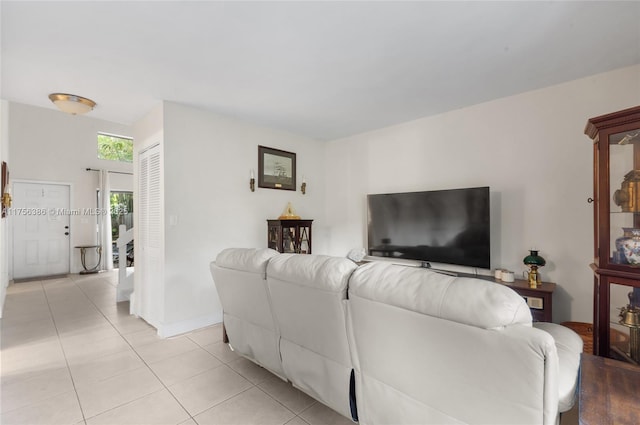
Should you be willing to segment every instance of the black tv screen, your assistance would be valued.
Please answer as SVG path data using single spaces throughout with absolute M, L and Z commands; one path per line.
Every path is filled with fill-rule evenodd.
M 368 208 L 368 255 L 374 256 L 434 262 L 490 269 L 490 202 L 489 187 L 386 194 L 371 194 L 367 196 Z

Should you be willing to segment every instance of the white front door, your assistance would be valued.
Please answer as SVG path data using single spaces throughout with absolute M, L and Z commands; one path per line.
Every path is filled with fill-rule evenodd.
M 69 185 L 15 182 L 13 186 L 13 203 L 11 211 L 13 226 L 13 279 L 18 279 L 65 274 L 69 274 L 70 238 L 70 189 Z

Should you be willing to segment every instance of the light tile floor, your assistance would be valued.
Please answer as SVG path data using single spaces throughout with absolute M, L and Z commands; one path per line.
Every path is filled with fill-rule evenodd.
M 139 424 L 205 425 L 210 424 L 286 424 L 290 425 L 349 424 L 353 423 L 255 364 L 233 353 L 221 340 L 221 326 L 217 325 L 169 339 L 161 339 L 147 323 L 128 314 L 129 303 L 115 303 L 116 274 L 111 272 L 94 275 L 71 275 L 66 278 L 13 284 L 8 288 L 0 334 L 1 356 L 0 423 L 4 425 L 21 424 L 37 425 L 70 424 L 106 425 Z

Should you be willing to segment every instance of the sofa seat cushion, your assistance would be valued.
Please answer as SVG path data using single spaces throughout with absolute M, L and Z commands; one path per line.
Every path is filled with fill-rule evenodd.
M 566 412 L 572 408 L 576 400 L 580 359 L 583 348 L 583 342 L 579 335 L 569 328 L 553 323 L 539 322 L 535 322 L 534 327 L 547 332 L 553 336 L 558 354 L 559 366 L 558 380 L 559 398 L 559 412 Z
M 426 269 L 403 266 L 384 262 L 372 262 L 358 268 L 354 273 L 350 283 L 350 292 L 364 298 L 393 305 L 412 311 L 485 329 L 497 329 L 516 324 L 532 325 L 531 312 L 523 298 L 510 288 L 496 283 L 479 279 L 449 276 Z

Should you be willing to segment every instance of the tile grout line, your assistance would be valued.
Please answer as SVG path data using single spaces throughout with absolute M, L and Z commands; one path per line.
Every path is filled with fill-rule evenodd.
M 87 298 L 123 339 L 145 366 L 149 370 L 162 386 L 171 396 L 193 421 L 197 423 L 195 419 L 182 403 L 177 398 L 163 381 L 150 366 L 144 358 L 140 355 L 136 349 L 104 313 L 93 301 L 79 285 L 76 285 Z M 107 412 L 113 410 L 141 399 L 162 390 L 163 389 L 147 394 L 123 404 L 119 405 L 100 413 L 94 417 Z M 224 361 L 222 365 L 226 365 Z M 196 343 L 196 345 L 200 345 Z
M 73 387 L 80 410 L 82 416 L 82 420 L 86 425 L 86 419 L 83 407 L 79 397 L 75 381 L 72 373 L 70 367 L 66 352 L 63 344 L 62 343 L 60 335 L 53 312 L 50 305 L 49 298 L 42 282 L 40 282 L 44 296 L 47 302 L 47 307 L 52 320 L 56 331 L 56 335 L 65 360 L 66 367 Z M 72 281 L 75 284 L 76 283 Z
M 109 323 L 142 362 L 158 381 L 162 385 L 163 389 L 145 395 L 107 410 L 92 417 L 97 416 L 126 405 L 163 390 L 167 390 L 167 391 L 187 414 L 189 418 L 195 420 L 190 413 L 175 396 L 169 389 L 167 386 L 153 370 L 145 360 L 137 351 L 134 347 L 104 313 L 93 301 L 80 286 L 76 284 L 80 290 L 91 303 Z
M 88 418 L 85 417 L 84 410 L 80 401 L 76 386 L 70 368 L 63 345 L 61 341 L 49 303 L 49 301 L 43 286 L 43 288 L 52 319 L 56 328 L 56 332 L 63 352 L 69 373 L 71 377 L 74 388 L 85 424 L 87 419 L 93 418 L 102 414 L 131 403 L 147 396 L 163 390 L 155 391 L 106 410 Z M 109 324 L 123 339 L 132 349 L 132 350 L 143 362 L 146 367 L 154 374 L 161 384 L 166 388 L 160 379 L 155 374 L 126 339 L 97 305 L 93 301 L 77 282 L 76 279 L 69 278 L 73 285 L 78 288 L 83 295 L 105 319 Z M 108 282 L 107 282 L 110 286 L 114 286 Z M 105 279 L 99 278 L 102 280 L 107 280 Z
M 68 374 L 71 379 L 72 384 L 80 410 L 82 417 L 82 423 L 86 424 L 87 420 L 132 403 L 150 395 L 166 390 L 188 416 L 187 422 L 190 419 L 197 424 L 196 416 L 250 390 L 256 388 L 262 393 L 267 395 L 271 399 L 294 415 L 285 424 L 296 418 L 308 423 L 304 418 L 300 415 L 312 407 L 315 403 L 307 407 L 297 414 L 258 385 L 264 382 L 254 383 L 228 364 L 232 362 L 225 362 L 222 358 L 218 358 L 215 354 L 205 349 L 203 345 L 192 339 L 186 333 L 183 337 L 194 343 L 199 348 L 204 350 L 212 356 L 220 361 L 220 366 L 225 366 L 232 372 L 245 380 L 252 385 L 244 390 L 230 396 L 194 415 L 192 415 L 176 397 L 166 384 L 155 372 L 126 337 L 114 324 L 111 320 L 83 288 L 79 283 L 85 283 L 68 276 L 69 282 L 82 293 L 85 298 L 100 314 L 126 343 L 132 350 L 144 365 L 153 375 L 159 382 L 163 388 L 121 404 L 87 418 L 81 403 L 77 389 L 75 380 L 71 371 L 70 365 L 53 312 L 45 285 L 42 281 L 37 282 L 43 294 L 47 304 L 47 308 L 55 329 L 58 343 L 63 353 Z M 97 284 L 107 284 L 114 287 L 108 279 L 98 278 L 101 282 Z M 192 376 L 191 378 L 205 373 L 217 367 L 206 370 Z M 168 358 L 176 357 L 184 353 L 180 353 Z
M 262 388 L 257 384 L 254 386 L 257 388 L 276 402 L 295 415 L 290 419 L 285 424 L 297 417 L 304 421 L 302 422 L 309 423 L 305 420 L 300 415 L 312 407 L 317 403 L 316 399 L 312 404 L 308 406 L 298 413 L 295 412 L 281 402 Z M 288 381 L 282 381 L 293 387 L 296 388 Z M 303 392 L 303 394 L 307 394 Z M 302 390 L 297 390 L 300 391 Z
M 301 415 L 319 402 L 315 399 L 312 404 L 308 406 L 298 413 L 295 412 L 288 407 L 280 401 L 270 394 L 264 389 L 259 386 L 267 380 L 265 380 L 259 383 L 254 383 L 232 368 L 228 364 L 221 359 L 219 359 L 223 364 L 228 366 L 231 370 L 246 380 L 253 384 L 253 388 L 256 388 L 265 394 L 270 398 L 283 407 L 287 410 L 294 414 L 294 416 L 287 423 L 296 418 L 301 419 L 304 423 L 309 424 Z M 230 399 L 247 391 L 252 388 L 248 388 L 248 389 L 237 394 L 207 409 L 205 411 L 210 409 Z M 281 379 L 276 375 L 271 372 L 267 369 L 252 362 L 254 365 L 263 369 L 275 377 Z M 204 346 L 193 340 L 192 340 L 187 336 L 190 340 L 203 349 L 205 349 Z M 301 391 L 294 387 L 290 381 L 282 381 L 299 391 Z M 251 361 L 251 360 L 245 358 L 244 356 L 238 355 L 240 359 L 241 358 Z M 210 353 L 211 354 L 217 358 L 214 353 Z M 303 392 L 303 394 L 307 394 Z M 193 418 L 195 422 L 195 418 Z

